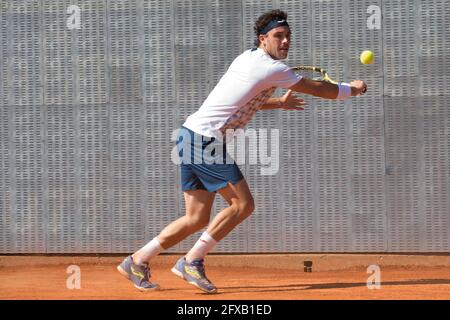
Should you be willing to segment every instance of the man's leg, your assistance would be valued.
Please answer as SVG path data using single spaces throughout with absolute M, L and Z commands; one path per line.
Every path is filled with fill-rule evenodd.
M 237 185 L 228 184 L 228 186 L 218 191 L 227 202 L 230 205 L 215 216 L 215 217 L 208 227 L 206 231 L 199 240 L 199 242 L 190 250 L 186 256 L 186 261 L 191 262 L 197 259 L 203 259 L 209 251 L 207 247 L 210 240 L 215 244 L 222 239 L 228 234 L 240 223 L 248 217 L 254 210 L 254 201 L 246 181 L 243 179 L 236 184 Z
M 229 205 L 229 207 L 218 213 L 208 227 L 207 232 L 217 241 L 219 241 L 227 235 L 239 224 L 244 220 L 251 215 L 255 208 L 254 200 L 247 183 L 244 178 L 235 185 L 228 184 L 228 186 L 222 189 L 218 190 L 222 197 L 226 200 Z
M 174 245 L 193 233 L 204 227 L 208 224 L 211 209 L 215 195 L 204 190 L 197 190 L 193 191 L 187 191 L 184 193 L 186 204 L 186 215 L 169 224 L 161 233 L 133 255 L 128 257 L 117 267 L 118 271 L 132 282 L 136 288 L 142 291 L 149 291 L 159 289 L 158 285 L 150 281 L 150 269 L 148 265 L 149 261 L 163 250 L 168 248 Z
M 235 185 L 230 184 L 226 187 L 218 191 L 225 199 L 228 203 L 229 207 L 218 213 L 209 226 L 185 257 L 180 258 L 172 269 L 173 273 L 184 279 L 191 284 L 208 293 L 215 293 L 217 289 L 206 276 L 204 265 L 204 258 L 208 252 L 236 226 L 252 213 L 254 209 L 254 200 L 244 178 Z
M 159 254 L 162 250 L 167 249 L 175 245 L 190 235 L 203 228 L 208 225 L 212 206 L 215 197 L 215 193 L 211 193 L 200 189 L 196 190 L 185 191 L 184 193 L 186 212 L 184 216 L 172 222 L 161 231 L 159 235 L 142 248 L 132 255 L 134 261 L 138 264 L 147 263 L 155 256 Z

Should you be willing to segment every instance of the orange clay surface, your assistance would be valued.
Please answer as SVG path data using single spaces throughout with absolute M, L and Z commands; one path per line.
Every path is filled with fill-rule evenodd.
M 188 284 L 171 273 L 171 264 L 155 266 L 152 270 L 152 279 L 162 287 L 159 291 L 143 293 L 135 289 L 129 281 L 116 271 L 116 264 L 109 262 L 104 264 L 92 263 L 83 263 L 79 265 L 81 272 L 81 289 L 67 290 L 66 282 L 71 275 L 67 273 L 67 264 L 25 266 L 0 266 L 0 299 L 114 299 L 201 300 L 205 299 L 224 300 L 230 299 L 247 300 L 269 300 L 274 299 L 287 300 L 310 299 L 450 299 L 450 267 L 385 267 L 381 269 L 381 288 L 369 290 L 366 282 L 370 276 L 365 268 L 357 267 L 344 271 L 314 271 L 306 274 L 302 269 L 277 269 L 246 267 L 232 267 L 214 266 L 206 267 L 207 274 L 220 290 L 218 294 L 205 294 Z

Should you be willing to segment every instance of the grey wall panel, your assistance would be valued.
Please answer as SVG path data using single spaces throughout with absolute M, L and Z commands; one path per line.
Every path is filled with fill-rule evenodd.
M 411 1 L 385 1 L 383 5 L 384 29 L 383 39 L 384 51 L 383 56 L 384 62 L 384 91 L 385 95 L 384 104 L 386 115 L 386 164 L 391 174 L 387 176 L 387 191 L 389 250 L 394 251 L 419 251 L 423 249 L 423 221 L 420 210 L 422 204 L 421 182 L 419 170 L 421 166 L 420 160 L 421 147 L 419 143 L 420 110 L 422 107 L 417 100 L 419 67 L 416 51 L 416 10 L 415 3 Z
M 111 50 L 110 81 L 111 85 L 110 98 L 112 105 L 109 121 L 111 125 L 109 134 L 111 141 L 109 152 L 111 159 L 111 191 L 112 201 L 111 205 L 112 213 L 112 251 L 125 252 L 131 251 L 144 242 L 144 216 L 141 199 L 145 191 L 141 189 L 141 181 L 139 172 L 141 168 L 140 146 L 141 128 L 140 124 L 142 99 L 141 92 L 141 82 L 139 58 L 139 50 L 138 15 L 137 2 L 115 1 L 109 1 L 108 29 Z
M 15 105 L 42 105 L 43 101 L 43 75 L 41 71 L 42 45 L 42 38 L 40 37 L 42 24 L 42 18 L 41 1 L 35 0 L 26 0 L 22 1 L 11 1 L 12 13 L 12 63 L 13 67 L 12 82 L 10 89 L 13 96 L 13 101 Z
M 43 37 L 44 45 L 44 63 L 45 67 L 44 82 L 44 103 L 54 105 L 65 105 L 73 103 L 74 74 L 72 53 L 74 44 L 72 40 L 71 33 L 67 26 L 67 9 L 70 5 L 70 1 L 43 2 L 43 23 L 44 33 Z
M 76 239 L 77 252 L 111 252 L 112 245 L 112 228 L 113 224 L 111 214 L 112 209 L 111 198 L 111 161 L 107 154 L 110 147 L 110 108 L 105 105 L 111 95 L 110 70 L 106 66 L 111 64 L 110 47 L 108 42 L 106 1 L 91 1 L 80 4 L 80 20 L 81 28 L 72 30 L 72 40 L 75 46 L 73 50 L 76 55 L 74 59 L 74 72 L 77 76 L 78 93 L 75 93 L 75 103 L 82 105 L 76 114 L 77 124 L 77 156 L 76 161 L 79 167 L 76 177 L 77 185 L 77 193 L 76 222 L 77 226 Z
M 450 95 L 450 87 L 448 84 L 450 81 L 450 75 L 448 71 L 450 68 L 450 40 L 449 42 L 450 31 L 448 27 L 448 21 L 450 14 L 450 8 L 447 2 L 439 0 L 425 1 L 423 0 L 419 2 L 420 30 L 420 37 L 422 45 L 418 48 L 420 65 L 421 66 L 420 75 L 422 85 L 420 93 L 425 96 Z
M 0 174 L 0 246 L 0 252 L 10 253 L 14 252 L 13 233 L 14 227 L 13 215 L 11 211 L 11 181 L 10 177 L 11 171 L 9 131 L 10 113 L 10 107 L 6 106 L 0 106 L 0 165 L 1 169 Z
M 171 1 L 162 2 L 156 0 L 152 1 L 143 1 L 144 15 L 143 14 L 145 57 L 145 89 L 144 94 L 146 103 L 151 103 L 156 105 L 154 110 L 149 110 L 149 114 L 161 116 L 168 112 L 167 118 L 171 118 L 171 111 L 175 110 L 168 106 L 176 101 L 175 72 L 175 47 L 174 42 L 175 36 L 174 23 L 173 19 L 174 11 Z M 162 126 L 159 130 L 164 130 L 167 126 Z
M 426 222 L 425 226 L 426 230 L 426 238 L 425 247 L 426 251 L 441 252 L 448 252 L 450 249 L 450 195 L 450 145 L 448 140 L 450 127 L 450 110 L 448 106 L 448 96 L 438 96 L 436 97 L 428 97 L 423 101 L 424 111 L 424 118 L 425 170 L 425 194 L 426 198 L 425 207 Z
M 288 12 L 293 34 L 288 65 L 309 64 L 322 66 L 337 80 L 365 79 L 369 86 L 368 94 L 345 102 L 329 101 L 303 96 L 310 105 L 305 111 L 265 111 L 257 114 L 247 129 L 279 130 L 280 161 L 278 173 L 267 176 L 261 174 L 264 163 L 250 164 L 248 156 L 261 148 L 255 144 L 247 145 L 247 163 L 240 165 L 256 200 L 256 212 L 215 248 L 215 252 L 446 252 L 450 249 L 449 154 L 449 96 L 450 8 L 444 0 L 321 1 L 317 0 L 275 1 L 138 0 L 134 1 L 95 0 L 76 3 L 72 1 L 23 0 L 0 2 L 0 118 L 0 253 L 97 253 L 134 251 L 159 233 L 168 223 L 186 213 L 179 181 L 179 167 L 172 163 L 172 134 L 191 113 L 196 111 L 236 56 L 254 45 L 254 20 L 263 12 L 278 7 Z M 368 30 L 369 5 L 380 6 L 383 15 L 380 29 Z M 68 8 L 72 3 L 80 7 L 81 29 L 68 29 Z M 187 252 L 200 235 L 202 230 L 172 248 L 169 252 Z M 374 51 L 376 59 L 373 65 L 361 65 L 358 56 L 365 48 Z M 217 195 L 212 215 L 226 207 L 226 202 Z
M 176 52 L 175 71 L 177 83 L 177 102 L 179 106 L 178 112 L 178 116 L 181 122 L 190 114 L 199 108 L 209 92 L 209 85 L 207 85 L 209 68 L 208 58 L 209 42 L 209 33 L 208 22 L 210 14 L 208 8 L 209 1 L 201 0 L 186 1 L 178 0 L 174 0 L 175 36 L 175 48 Z
M 316 214 L 318 230 L 315 250 L 326 251 L 350 251 L 352 244 L 352 210 L 349 206 L 350 202 L 350 174 L 347 164 L 349 160 L 347 154 L 347 139 L 345 123 L 345 109 L 344 102 L 319 100 L 316 105 L 315 126 L 317 157 L 317 180 L 319 192 L 318 197 L 318 206 Z M 323 66 L 337 79 L 345 78 L 344 51 L 345 46 L 340 45 L 344 42 L 344 25 L 347 20 L 341 18 L 347 16 L 342 3 L 326 1 L 313 1 L 313 20 L 312 24 L 314 44 L 314 64 Z
M 145 116 L 143 147 L 146 157 L 144 165 L 144 177 L 147 188 L 142 201 L 146 200 L 145 233 L 147 242 L 157 235 L 170 222 L 184 214 L 179 207 L 181 199 L 181 193 L 179 189 L 178 174 L 179 167 L 171 162 L 171 151 L 175 144 L 171 139 L 173 131 L 178 128 L 180 120 L 177 115 L 180 107 L 177 101 L 177 90 L 175 74 L 175 54 L 174 5 L 172 1 L 163 2 L 157 1 L 143 1 L 144 13 L 143 17 L 144 29 L 144 44 L 145 48 L 144 59 L 145 88 L 144 93 L 145 104 L 144 108 Z M 178 250 L 179 244 L 169 250 L 174 251 Z
M 0 48 L 0 140 L 0 167 L 2 168 L 0 172 L 0 251 L 7 253 L 14 252 L 15 248 L 13 234 L 15 227 L 15 223 L 11 204 L 11 191 L 12 185 L 11 177 L 12 161 L 10 160 L 11 154 L 9 130 L 11 123 L 12 108 L 8 106 L 9 66 L 8 49 L 10 48 L 8 40 L 8 18 L 11 19 L 11 15 L 9 11 L 10 5 L 6 1 L 0 3 L 0 40 L 2 44 Z
M 78 4 L 81 10 L 81 29 L 72 31 L 75 35 L 76 39 L 78 59 L 77 63 L 79 76 L 79 103 L 89 106 L 95 104 L 99 104 L 108 102 L 107 88 L 110 87 L 109 80 L 109 70 L 108 68 L 109 62 L 107 54 L 107 25 L 106 0 L 92 0 L 88 2 L 84 1 Z
M 353 223 L 352 232 L 354 241 L 352 250 L 359 251 L 383 251 L 387 249 L 386 232 L 385 168 L 384 131 L 384 113 L 383 104 L 382 31 L 378 29 L 368 29 L 367 20 L 373 12 L 367 13 L 367 8 L 372 5 L 381 8 L 381 1 L 350 1 L 348 5 L 349 21 L 349 35 L 347 52 L 349 69 L 347 75 L 347 79 L 364 79 L 368 85 L 369 91 L 364 96 L 353 99 L 346 105 L 347 111 L 352 117 L 346 119 L 350 126 L 351 140 L 351 148 L 347 148 L 351 155 L 350 170 L 352 187 L 351 192 L 353 199 L 353 211 L 352 215 Z M 371 49 L 375 53 L 376 61 L 371 65 L 361 65 L 359 58 L 361 51 Z
M 140 106 L 124 105 L 112 107 L 112 137 L 110 149 L 111 157 L 112 192 L 113 196 L 112 201 L 112 222 L 113 226 L 112 231 L 112 250 L 116 252 L 126 252 L 131 251 L 144 242 L 144 213 L 141 200 L 145 194 L 145 190 L 141 190 L 141 178 L 140 171 L 141 167 L 140 138 L 140 121 L 141 113 Z
M 14 125 L 15 133 L 13 138 L 13 142 L 15 146 L 14 163 L 15 169 L 15 203 L 16 201 L 15 224 L 16 228 L 15 233 L 17 244 L 17 252 L 25 253 L 28 252 L 46 252 L 46 231 L 45 216 L 47 213 L 44 209 L 44 202 L 46 200 L 43 194 L 44 183 L 43 182 L 43 141 L 42 126 L 43 120 L 40 106 L 17 106 L 14 110 Z
M 107 67 L 108 63 L 107 50 L 107 20 L 106 9 L 107 5 L 106 0 L 92 0 L 83 2 L 76 4 L 80 7 L 81 21 L 81 28 L 72 30 L 71 33 L 75 35 L 76 41 L 76 50 L 78 55 L 77 64 L 79 94 L 79 103 L 86 105 L 100 104 L 108 102 L 107 91 L 109 84 L 108 70 Z
M 80 252 L 111 252 L 112 228 L 112 217 L 111 196 L 108 192 L 111 185 L 110 180 L 111 165 L 109 152 L 110 144 L 110 139 L 109 135 L 110 129 L 109 120 L 110 109 L 107 105 L 80 106 L 80 142 L 81 210 L 82 214 L 81 221 L 81 247 Z
M 385 81 L 384 93 L 388 96 L 415 96 L 417 87 L 416 82 L 419 74 L 417 57 L 417 53 L 415 47 L 415 2 L 406 0 L 396 1 L 392 0 L 383 1 L 383 33 L 384 49 L 383 54 Z
M 209 71 L 210 79 L 208 80 L 209 88 L 213 89 L 215 85 L 226 71 L 232 62 L 246 47 L 242 45 L 242 25 L 243 21 L 242 14 L 242 4 L 240 0 L 225 1 L 225 2 L 216 0 L 210 2 L 209 34 L 210 41 L 209 52 Z
M 426 237 L 425 250 L 430 251 L 448 252 L 450 248 L 450 200 L 448 196 L 450 192 L 450 168 L 449 163 L 450 157 L 449 134 L 450 122 L 450 110 L 448 104 L 450 75 L 446 71 L 450 70 L 450 30 L 448 26 L 448 17 L 450 17 L 450 8 L 444 1 L 421 1 L 420 6 L 420 37 L 422 45 L 420 48 L 421 84 L 420 92 L 424 97 L 422 101 L 423 105 L 424 149 L 425 191 Z
M 143 101 L 140 90 L 140 74 L 138 56 L 138 30 L 136 1 L 124 1 L 120 0 L 114 1 L 109 1 L 108 28 L 109 32 L 111 51 L 111 63 L 110 68 L 111 94 L 110 101 L 115 104 L 137 104 Z
M 417 120 L 414 106 L 415 102 L 414 99 L 403 97 L 393 97 L 389 98 L 385 98 L 387 123 L 386 124 L 386 140 L 387 144 L 386 152 L 387 156 L 386 158 L 388 169 L 391 173 L 387 177 L 387 195 L 389 238 L 389 250 L 396 251 L 420 250 L 420 230 L 419 195 L 418 187 L 419 183 L 417 173 L 418 169 L 416 135 Z
M 48 186 L 47 194 L 48 196 L 48 226 L 47 231 L 48 235 L 47 252 L 54 253 L 77 252 L 77 234 L 81 231 L 77 222 L 79 211 L 77 200 L 77 178 L 76 173 L 78 169 L 76 161 L 76 117 L 75 118 L 76 111 L 74 107 L 57 105 L 47 107 L 47 138 Z
M 283 216 L 282 235 L 283 251 L 293 252 L 302 251 L 313 251 L 313 185 L 313 131 L 313 99 L 302 96 L 309 103 L 305 111 L 281 111 L 280 116 L 280 174 L 279 186 L 281 193 L 281 197 L 278 203 L 279 211 Z M 311 24 L 311 1 L 280 1 L 280 8 L 289 13 L 288 19 L 293 33 L 292 38 L 291 50 L 289 55 L 288 64 L 292 66 L 300 64 L 307 65 L 312 65 L 312 30 L 307 26 Z
M 0 106 L 4 106 L 8 105 L 8 95 L 9 91 L 8 74 L 9 65 L 10 59 L 8 55 L 8 38 L 8 17 L 11 17 L 9 10 L 10 7 L 8 1 L 2 1 L 0 4 L 0 42 L 3 44 L 0 48 Z

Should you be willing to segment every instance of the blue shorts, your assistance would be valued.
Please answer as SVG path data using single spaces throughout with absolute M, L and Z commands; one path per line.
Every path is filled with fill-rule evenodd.
M 243 179 L 243 175 L 235 162 L 226 151 L 226 144 L 215 139 L 203 136 L 196 133 L 182 126 L 177 137 L 177 146 L 181 162 L 181 183 L 183 191 L 202 189 L 210 192 L 214 192 L 225 187 L 230 183 L 235 184 Z

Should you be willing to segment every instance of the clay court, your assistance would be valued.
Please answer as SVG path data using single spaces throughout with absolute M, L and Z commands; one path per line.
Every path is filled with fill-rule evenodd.
M 116 270 L 116 265 L 121 261 L 121 257 L 98 257 L 4 256 L 0 257 L 0 299 L 95 299 L 204 300 L 209 299 L 220 300 L 270 300 L 375 299 L 450 299 L 450 268 L 448 256 L 371 255 L 266 255 L 221 256 L 213 255 L 208 258 L 207 270 L 209 278 L 219 287 L 219 293 L 212 295 L 205 294 L 194 288 L 172 274 L 170 269 L 179 256 L 173 255 L 159 256 L 152 269 L 153 279 L 160 284 L 162 290 L 146 293 L 139 292 L 122 276 Z M 71 275 L 67 273 L 67 268 L 72 264 L 79 265 L 81 272 L 81 288 L 68 290 L 65 282 Z M 367 273 L 367 265 L 378 264 L 381 270 L 381 289 L 368 289 L 367 280 L 372 275 Z M 302 263 L 306 259 L 313 261 L 313 269 L 311 273 L 304 272 Z

